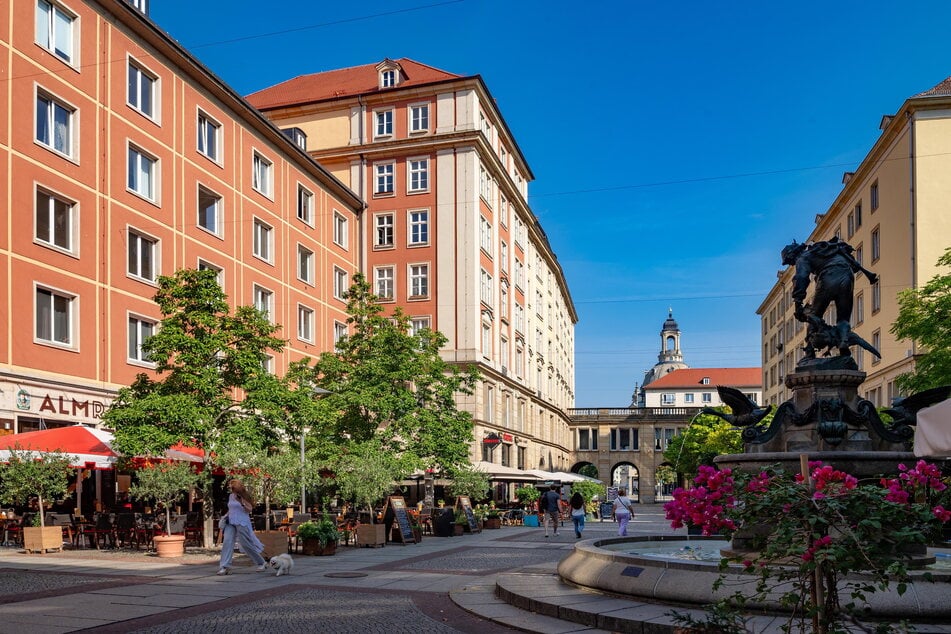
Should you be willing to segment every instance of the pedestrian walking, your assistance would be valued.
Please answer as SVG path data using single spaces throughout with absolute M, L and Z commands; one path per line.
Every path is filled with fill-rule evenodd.
M 262 555 L 264 546 L 254 534 L 250 514 L 254 506 L 250 495 L 240 480 L 232 479 L 229 484 L 231 492 L 229 496 L 227 513 L 220 518 L 219 527 L 223 536 L 223 542 L 219 568 L 217 575 L 229 575 L 234 552 L 235 542 L 237 541 L 243 553 L 252 559 L 257 566 L 256 571 L 265 571 L 266 563 Z
M 553 529 L 553 535 L 558 537 L 558 530 L 560 519 L 560 515 L 561 497 L 557 490 L 557 485 L 552 484 L 547 492 L 543 494 L 541 502 L 544 509 L 544 516 L 546 520 L 545 527 L 545 537 L 549 538 L 548 529 L 548 523 L 551 522 Z
M 583 496 L 579 492 L 575 492 L 570 499 L 571 516 L 574 527 L 576 538 L 581 539 L 585 524 L 585 505 Z
M 618 533 L 619 536 L 627 536 L 627 527 L 628 523 L 633 516 L 633 512 L 631 506 L 631 501 L 627 496 L 627 490 L 622 488 L 618 490 L 618 496 L 614 499 L 613 514 L 619 524 Z

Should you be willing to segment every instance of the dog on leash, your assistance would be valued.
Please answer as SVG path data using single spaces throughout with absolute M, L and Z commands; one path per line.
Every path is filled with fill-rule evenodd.
M 293 560 L 290 554 L 283 553 L 270 558 L 269 562 L 269 566 L 277 570 L 276 575 L 278 577 L 285 574 L 289 574 L 293 568 L 294 564 Z

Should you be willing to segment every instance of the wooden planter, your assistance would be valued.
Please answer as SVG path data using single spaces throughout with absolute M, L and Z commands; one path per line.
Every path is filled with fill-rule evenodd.
M 301 551 L 303 555 L 312 556 L 330 556 L 335 554 L 337 545 L 337 542 L 328 542 L 324 545 L 321 545 L 320 541 L 316 538 L 308 538 L 301 541 Z
M 357 526 L 357 544 L 362 547 L 367 546 L 385 546 L 386 541 L 385 526 L 382 524 L 361 524 Z
M 465 533 L 466 525 L 460 524 L 454 524 L 454 535 L 457 536 L 461 536 Z
M 185 538 L 183 534 L 173 534 L 169 535 L 154 536 L 153 541 L 157 556 L 161 558 L 167 558 L 182 557 L 184 554 L 184 544 Z
M 264 546 L 264 550 L 262 555 L 266 560 L 276 555 L 286 553 L 289 551 L 288 533 L 281 531 L 255 531 L 255 534 Z
M 23 530 L 24 549 L 30 553 L 43 553 L 48 550 L 61 550 L 63 545 L 63 538 L 62 527 L 58 526 L 48 526 L 44 527 L 24 527 Z
M 484 529 L 501 529 L 501 518 L 497 517 L 495 518 L 486 518 L 484 521 Z

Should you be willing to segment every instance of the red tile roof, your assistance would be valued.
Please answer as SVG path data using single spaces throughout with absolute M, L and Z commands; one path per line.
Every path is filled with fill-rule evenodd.
M 761 368 L 757 367 L 747 368 L 700 368 L 680 369 L 669 373 L 645 386 L 645 390 L 680 388 L 694 388 L 703 387 L 702 378 L 709 378 L 709 387 L 713 388 L 718 385 L 733 387 L 748 387 L 761 386 L 762 382 Z
M 951 95 L 951 77 L 944 80 L 929 90 L 919 93 L 912 97 L 946 96 Z
M 446 72 L 407 58 L 395 60 L 402 69 L 402 76 L 398 86 L 391 88 L 379 88 L 378 62 L 349 68 L 322 72 L 299 76 L 248 95 L 246 99 L 255 107 L 262 110 L 284 106 L 392 90 L 444 81 L 459 79 L 463 76 Z

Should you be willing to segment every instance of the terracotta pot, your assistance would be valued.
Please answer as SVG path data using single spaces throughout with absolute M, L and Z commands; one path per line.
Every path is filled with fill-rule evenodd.
M 466 526 L 462 524 L 454 524 L 454 535 L 457 536 L 461 536 L 465 533 Z
M 169 558 L 180 557 L 184 555 L 184 546 L 185 538 L 183 534 L 174 534 L 172 535 L 154 536 L 153 541 L 157 556 L 161 558 Z

